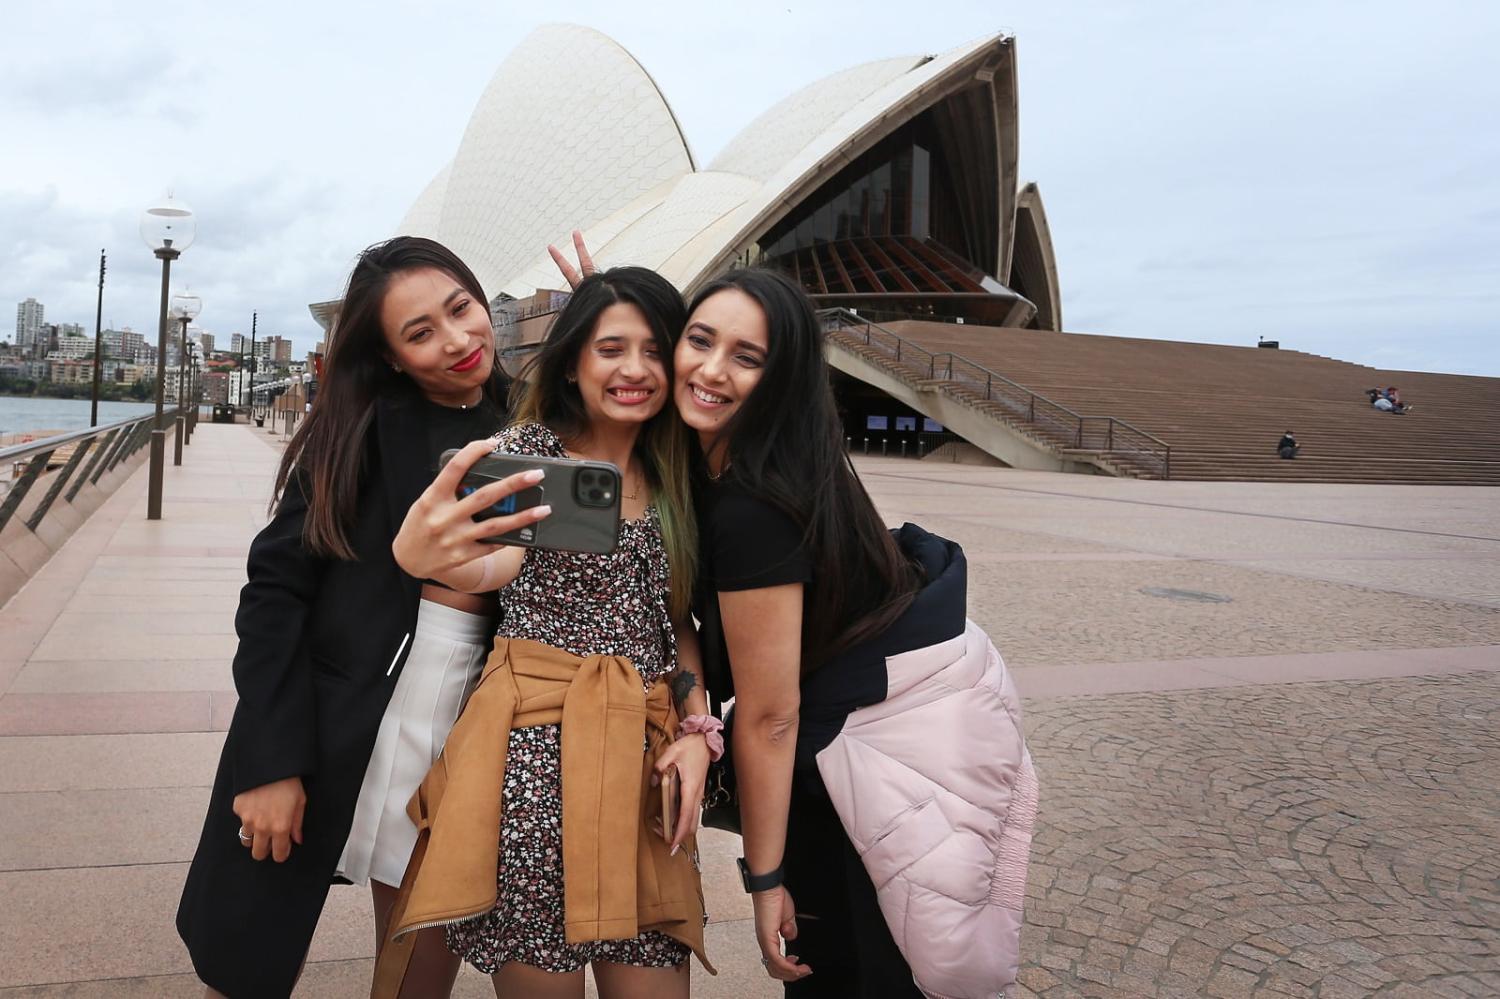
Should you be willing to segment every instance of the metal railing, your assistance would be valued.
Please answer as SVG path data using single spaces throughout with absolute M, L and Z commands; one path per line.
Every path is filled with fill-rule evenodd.
M 839 332 L 855 338 L 903 366 L 914 376 L 924 377 L 963 403 L 984 402 L 1002 411 L 1011 422 L 1027 426 L 1048 443 L 1059 448 L 1095 451 L 1130 470 L 1170 479 L 1170 447 L 1165 441 L 1113 416 L 1085 416 L 957 353 L 933 352 L 857 314 L 844 309 L 825 309 L 818 312 L 825 333 Z
M 72 502 L 85 483 L 97 483 L 103 476 L 149 443 L 156 418 L 155 413 L 0 449 L 0 468 L 8 477 L 8 488 L 0 505 L 0 532 L 4 529 L 20 508 L 25 498 L 48 470 L 58 452 L 71 445 L 71 454 L 48 486 L 46 494 L 25 520 L 26 527 L 34 532 L 66 488 L 65 501 Z M 172 408 L 162 413 L 162 427 L 171 429 L 180 412 Z

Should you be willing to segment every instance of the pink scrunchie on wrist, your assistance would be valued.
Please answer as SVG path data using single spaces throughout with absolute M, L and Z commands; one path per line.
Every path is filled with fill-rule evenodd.
M 713 716 L 698 714 L 683 718 L 679 727 L 679 734 L 703 734 L 710 752 L 711 762 L 717 762 L 724 756 L 725 745 L 722 733 L 724 724 L 722 720 Z

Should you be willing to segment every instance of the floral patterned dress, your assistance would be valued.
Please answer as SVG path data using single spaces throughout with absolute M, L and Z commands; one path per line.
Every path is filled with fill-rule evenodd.
M 595 960 L 644 967 L 675 967 L 691 954 L 685 945 L 654 931 L 634 938 L 569 945 L 564 937 L 560 725 L 543 725 L 511 731 L 504 780 L 503 826 L 500 832 L 496 907 L 486 914 L 447 927 L 448 947 L 484 973 L 493 974 L 506 962 L 517 961 L 552 973 L 572 972 Z M 603 654 L 629 657 L 647 687 L 676 668 L 676 643 L 667 604 L 671 576 L 656 509 L 651 505 L 638 520 L 622 522 L 618 547 L 607 555 L 528 549 L 517 578 L 500 593 L 503 612 L 500 634 L 538 641 L 580 656 Z M 498 436 L 498 452 L 565 457 L 563 442 L 545 425 L 527 423 L 509 427 Z

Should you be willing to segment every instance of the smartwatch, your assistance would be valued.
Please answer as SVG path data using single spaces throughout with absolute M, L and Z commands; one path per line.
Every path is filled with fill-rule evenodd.
M 783 867 L 779 866 L 770 872 L 757 875 L 751 873 L 745 858 L 741 857 L 736 859 L 739 871 L 746 893 L 753 893 L 766 891 L 781 886 L 783 882 Z

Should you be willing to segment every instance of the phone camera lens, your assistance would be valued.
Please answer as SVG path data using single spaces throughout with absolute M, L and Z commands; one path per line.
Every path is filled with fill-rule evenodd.
M 588 495 L 591 500 L 598 502 L 605 497 L 602 491 L 596 488 L 593 488 L 588 491 Z

